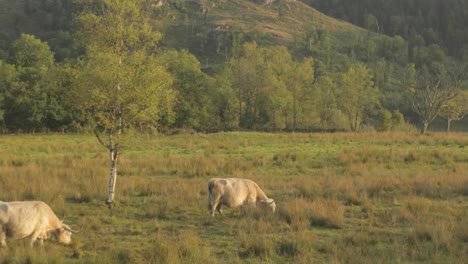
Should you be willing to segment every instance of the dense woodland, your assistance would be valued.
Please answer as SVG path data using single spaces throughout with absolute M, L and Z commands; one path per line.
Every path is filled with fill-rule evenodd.
M 401 36 L 408 42 L 409 50 L 416 47 L 421 46 L 438 45 L 447 54 L 454 57 L 461 57 L 466 60 L 468 53 L 468 29 L 464 26 L 468 24 L 468 2 L 463 0 L 344 0 L 336 0 L 332 1 L 324 0 L 303 0 L 307 3 L 330 16 L 348 21 L 371 31 L 391 36 Z M 413 53 L 411 53 L 409 59 L 414 60 Z
M 234 26 L 221 29 L 215 22 L 219 15 L 216 10 L 239 13 L 241 4 L 249 4 L 249 9 L 273 13 L 272 23 L 296 16 L 293 10 L 302 9 L 303 3 L 286 1 L 153 1 L 97 0 L 68 1 L 64 0 L 0 0 L 0 127 L 3 132 L 86 131 L 119 135 L 122 130 L 169 131 L 180 128 L 208 132 L 233 130 L 288 131 L 371 131 L 420 129 L 424 133 L 435 119 L 444 120 L 449 128 L 451 121 L 466 123 L 464 116 L 468 111 L 468 97 L 466 89 L 468 53 L 467 2 L 462 0 L 352 1 L 302 1 L 327 14 L 361 26 L 342 33 L 309 22 L 289 41 L 279 40 L 265 32 L 250 31 Z M 309 13 L 313 22 L 315 13 Z

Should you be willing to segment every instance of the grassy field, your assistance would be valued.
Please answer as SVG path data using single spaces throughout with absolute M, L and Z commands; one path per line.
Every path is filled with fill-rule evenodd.
M 0 135 L 0 200 L 42 200 L 48 203 L 60 218 L 65 214 L 65 222 L 76 229 L 82 227 L 82 232 L 73 235 L 74 244 L 69 247 L 49 242 L 42 248 L 29 249 L 25 240 L 7 241 L 10 250 L 0 249 L 0 263 L 329 263 L 463 263 L 468 255 L 468 134 L 441 134 L 425 135 L 397 133 L 369 134 L 309 134 L 220 133 L 206 135 L 144 136 L 133 139 L 123 151 L 118 169 L 116 205 L 111 212 L 104 203 L 108 180 L 108 158 L 106 150 L 91 135 Z M 243 214 L 238 210 L 225 209 L 226 216 L 210 217 L 207 208 L 206 181 L 212 177 L 242 177 L 254 179 L 277 204 L 276 214 L 260 211 Z

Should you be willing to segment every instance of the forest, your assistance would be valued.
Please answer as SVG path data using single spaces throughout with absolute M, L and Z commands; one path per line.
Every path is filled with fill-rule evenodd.
M 88 132 L 120 135 L 121 131 L 169 132 L 181 129 L 208 132 L 246 130 L 265 131 L 363 131 L 420 130 L 423 134 L 429 130 L 449 130 L 466 131 L 468 127 L 465 115 L 468 111 L 467 71 L 468 55 L 467 9 L 465 1 L 358 1 L 203 1 L 164 1 L 84 0 L 72 1 L 58 0 L 22 1 L 0 0 L 0 13 L 0 128 L 3 133 L 62 131 L 67 132 Z M 253 23 L 263 23 L 263 31 L 245 26 Z M 298 17 L 305 18 L 293 20 L 298 24 L 292 27 L 289 22 Z M 324 18 L 317 10 L 335 18 Z M 344 27 L 343 19 L 351 23 Z
M 345 20 L 374 32 L 380 33 L 391 36 L 401 35 L 408 43 L 410 49 L 422 45 L 437 45 L 447 54 L 454 57 L 458 57 L 466 59 L 468 55 L 468 30 L 464 27 L 468 22 L 468 2 L 461 0 L 395 0 L 391 1 L 385 0 L 337 0 L 333 1 L 321 0 L 303 0 L 308 4 L 329 15 L 336 18 Z M 414 59 L 411 53 L 410 60 Z

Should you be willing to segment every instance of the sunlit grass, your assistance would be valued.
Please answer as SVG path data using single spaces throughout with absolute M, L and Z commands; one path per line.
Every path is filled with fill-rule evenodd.
M 48 242 L 44 249 L 30 249 L 21 241 L 8 241 L 10 252 L 0 249 L 0 257 L 4 263 L 234 263 L 301 263 L 334 262 L 338 263 L 413 262 L 441 261 L 461 263 L 468 246 L 468 150 L 468 134 L 433 134 L 424 136 L 409 133 L 329 134 L 281 134 L 233 132 L 229 133 L 162 136 L 145 135 L 133 138 L 123 150 L 118 168 L 116 206 L 110 211 L 104 203 L 109 172 L 107 151 L 91 135 L 0 135 L 0 200 L 42 200 L 50 204 L 58 216 L 73 227 L 82 228 L 82 233 L 73 234 L 74 246 L 66 247 Z M 213 218 L 208 215 L 206 181 L 212 177 L 241 177 L 254 179 L 277 204 L 277 214 L 260 211 L 241 213 L 239 209 L 225 209 L 225 218 L 217 215 Z

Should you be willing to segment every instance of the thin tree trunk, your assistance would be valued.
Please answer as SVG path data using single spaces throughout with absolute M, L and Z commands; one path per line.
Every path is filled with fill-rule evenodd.
M 447 121 L 447 133 L 450 133 L 451 125 L 451 121 L 453 120 L 449 119 Z
M 110 208 L 112 204 L 114 199 L 117 174 L 117 168 L 118 154 L 118 149 L 111 149 L 109 150 L 110 158 L 110 172 L 108 190 L 106 201 L 106 203 Z
M 288 115 L 286 109 L 284 112 L 284 128 L 287 129 L 288 129 Z
M 239 102 L 239 111 L 238 115 L 239 117 L 238 126 L 241 127 L 242 125 L 242 105 L 241 96 L 242 98 L 241 93 L 241 88 L 239 88 L 238 98 Z
M 422 132 L 423 135 L 426 134 L 428 127 L 429 123 L 428 125 L 428 122 L 424 122 L 423 124 L 423 128 L 421 132 Z
M 296 106 L 296 87 L 294 87 L 293 94 L 293 132 L 295 132 L 297 123 L 296 117 L 297 119 Z

